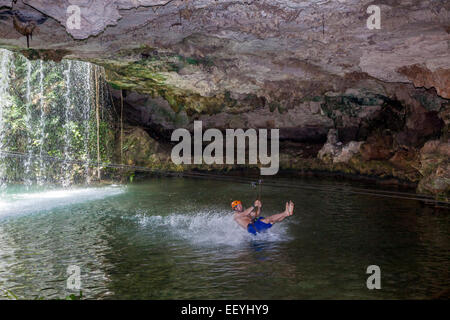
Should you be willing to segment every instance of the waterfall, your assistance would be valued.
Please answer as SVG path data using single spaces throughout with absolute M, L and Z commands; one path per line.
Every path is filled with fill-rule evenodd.
M 32 173 L 33 149 L 33 139 L 32 135 L 33 131 L 32 120 L 32 112 L 31 89 L 31 76 L 32 64 L 28 59 L 26 62 L 27 71 L 26 78 L 26 116 L 25 120 L 26 122 L 27 136 L 28 152 L 28 156 L 25 162 L 25 174 L 24 181 L 28 188 L 32 183 Z
M 39 67 L 39 107 L 40 111 L 39 132 L 39 173 L 38 184 L 43 186 L 44 182 L 45 162 L 43 159 L 44 151 L 45 145 L 44 147 L 45 139 L 45 123 L 46 117 L 45 119 L 44 100 L 44 78 L 43 63 L 41 59 Z
M 1 59 L 0 88 L 0 150 L 3 150 L 5 146 L 5 133 L 4 112 L 11 103 L 9 95 L 9 70 L 11 59 L 11 54 L 9 51 L 1 49 L 0 52 Z M 0 153 L 0 191 L 3 192 L 5 187 L 6 178 L 5 169 L 5 155 L 2 153 Z
M 60 63 L 40 61 L 29 61 L 22 56 L 5 50 L 0 50 L 1 69 L 0 80 L 0 185 L 3 191 L 9 183 L 22 183 L 29 187 L 35 183 L 38 185 L 57 184 L 67 188 L 73 184 L 89 184 L 95 171 L 90 168 L 94 153 L 97 148 L 96 140 L 101 142 L 100 150 L 103 159 L 111 158 L 111 147 L 102 135 L 111 137 L 113 116 L 112 111 L 102 105 L 101 131 L 97 129 L 94 123 L 98 122 L 95 112 L 94 104 L 103 104 L 105 99 L 94 99 L 99 93 L 98 85 L 93 85 L 93 66 L 85 62 L 64 60 Z M 104 85 L 102 84 L 102 95 L 104 95 Z
M 90 162 L 89 149 L 89 121 L 92 101 L 91 96 L 91 65 L 87 63 L 86 68 L 86 72 L 84 73 L 85 77 L 84 81 L 86 85 L 85 96 L 84 94 L 83 113 L 83 117 L 85 129 L 84 132 L 84 145 L 85 159 L 86 163 L 85 166 L 85 170 L 86 184 L 90 184 L 89 168 L 88 163 Z
M 62 184 L 65 188 L 70 185 L 71 175 L 71 166 L 69 161 L 71 160 L 71 124 L 72 114 L 71 91 L 71 77 L 72 61 L 68 61 L 67 68 L 64 72 L 65 76 L 66 89 L 65 98 L 66 102 L 65 109 L 65 119 L 64 154 L 65 161 L 63 167 L 64 175 L 64 179 L 62 180 Z

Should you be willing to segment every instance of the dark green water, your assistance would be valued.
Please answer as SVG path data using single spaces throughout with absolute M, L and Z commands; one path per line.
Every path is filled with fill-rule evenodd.
M 414 201 L 389 199 L 329 192 L 263 188 L 262 200 L 264 216 L 282 211 L 286 200 L 292 199 L 296 205 L 295 215 L 270 229 L 268 233 L 253 237 L 234 223 L 229 208 L 231 200 L 240 199 L 248 206 L 255 199 L 255 190 L 247 185 L 214 181 L 166 178 L 131 185 L 72 191 L 28 192 L 10 187 L 0 200 L 0 289 L 12 291 L 21 298 L 61 298 L 76 291 L 66 289 L 68 265 L 78 265 L 81 269 L 81 288 L 85 297 L 95 299 L 361 299 L 429 298 L 449 288 L 449 212 L 436 214 Z M 377 264 L 381 269 L 381 290 L 368 290 L 366 286 L 366 267 Z M 313 181 L 322 184 L 329 185 L 337 182 Z

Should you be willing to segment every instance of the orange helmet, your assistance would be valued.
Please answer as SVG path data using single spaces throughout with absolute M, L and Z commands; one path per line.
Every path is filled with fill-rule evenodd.
M 242 204 L 241 201 L 237 200 L 236 200 L 231 203 L 231 207 L 234 209 L 237 205 Z

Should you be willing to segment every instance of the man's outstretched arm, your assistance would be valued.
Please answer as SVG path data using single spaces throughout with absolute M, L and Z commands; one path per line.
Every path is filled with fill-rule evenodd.
M 251 216 L 253 211 L 254 211 L 255 208 L 252 206 L 239 213 L 236 214 L 241 217 Z

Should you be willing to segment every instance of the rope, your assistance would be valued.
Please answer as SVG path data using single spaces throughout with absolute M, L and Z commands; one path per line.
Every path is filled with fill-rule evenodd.
M 360 191 L 352 191 L 350 187 L 320 187 L 297 184 L 275 183 L 265 182 L 265 186 L 277 188 L 304 189 L 314 191 L 339 192 L 346 194 L 352 194 L 365 195 L 377 197 L 382 197 L 409 200 L 413 200 L 438 205 L 450 205 L 450 202 L 442 200 L 437 200 L 427 195 L 409 193 L 403 193 L 406 195 L 404 196 L 395 195 L 396 192 L 385 191 L 368 189 L 364 192 Z M 199 178 L 212 179 L 217 178 L 217 180 L 227 181 L 237 183 L 242 183 L 247 184 L 253 182 L 250 180 L 244 180 L 232 177 L 203 174 L 199 174 L 185 173 L 184 176 Z
M 288 187 L 297 188 L 301 188 L 314 190 L 333 191 L 339 189 L 345 189 L 344 192 L 355 193 L 359 194 L 359 192 L 368 192 L 380 194 L 394 195 L 405 196 L 414 196 L 421 199 L 425 200 L 436 201 L 432 196 L 428 195 L 412 193 L 402 192 L 383 190 L 379 190 L 359 188 L 352 187 L 346 186 L 328 186 L 313 184 L 307 184 L 307 185 L 299 183 L 291 184 L 284 182 L 277 182 L 266 180 L 265 185 L 272 186 Z M 232 181 L 247 183 L 251 181 L 245 178 L 240 177 L 226 176 L 222 177 Z M 206 177 L 218 176 L 204 173 L 194 173 L 197 175 L 202 175 Z
M 315 184 L 307 184 L 272 181 L 265 179 L 264 184 L 269 187 L 278 188 L 286 188 L 315 191 L 336 192 L 340 192 L 346 194 L 354 194 L 395 199 L 413 200 L 438 205 L 450 206 L 450 201 L 438 200 L 429 195 L 385 190 L 378 190 L 345 186 L 326 186 Z M 106 168 L 111 168 L 146 172 L 168 176 L 180 176 L 190 178 L 217 180 L 235 183 L 250 184 L 255 184 L 254 179 L 243 177 L 239 177 L 198 172 L 185 172 L 169 171 L 139 166 L 101 162 L 87 161 L 72 159 L 64 159 L 47 155 L 33 155 L 34 158 L 39 158 L 51 161 L 75 164 L 94 167 L 100 166 Z M 19 152 L 0 150 L 0 155 L 19 158 L 27 158 L 30 154 Z M 261 195 L 261 180 L 259 180 L 258 199 Z

